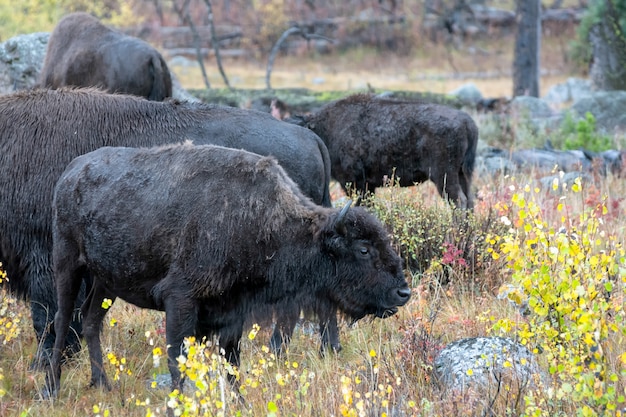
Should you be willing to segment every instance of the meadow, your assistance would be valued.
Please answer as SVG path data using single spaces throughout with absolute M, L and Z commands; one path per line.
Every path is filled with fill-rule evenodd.
M 0 416 L 165 416 L 167 407 L 175 410 L 175 415 L 228 416 L 504 416 L 508 415 L 557 416 L 626 415 L 626 315 L 624 308 L 626 282 L 625 226 L 626 186 L 621 176 L 593 174 L 591 180 L 566 184 L 556 179 L 549 188 L 539 186 L 537 172 L 529 171 L 508 175 L 478 176 L 473 180 L 477 206 L 468 218 L 442 201 L 431 183 L 400 189 L 391 182 L 368 201 L 371 208 L 389 228 L 394 243 L 406 260 L 406 276 L 412 288 L 412 299 L 395 315 L 386 319 L 366 319 L 354 324 L 340 321 L 341 353 L 321 355 L 315 325 L 305 322 L 298 327 L 286 355 L 277 357 L 268 350 L 271 328 L 247 328 L 242 341 L 242 366 L 233 370 L 221 357 L 216 342 L 188 340 L 187 355 L 179 360 L 188 380 L 185 392 L 172 392 L 161 383 L 166 367 L 163 314 L 116 301 L 107 317 L 102 339 L 107 374 L 113 382 L 112 392 L 88 388 L 89 366 L 86 348 L 64 366 L 62 389 L 56 401 L 42 400 L 37 393 L 43 388 L 44 374 L 28 370 L 37 348 L 27 304 L 0 292 Z M 364 55 L 341 58 L 373 71 L 358 73 L 355 68 L 336 69 L 340 63 L 321 58 L 300 68 L 296 61 L 283 57 L 280 65 L 290 70 L 277 71 L 272 85 L 345 90 L 369 83 L 378 88 L 447 92 L 464 82 L 475 81 L 485 96 L 506 96 L 511 89 L 509 77 L 448 79 L 436 75 L 446 73 L 445 65 L 420 72 L 398 71 L 418 64 Z M 432 372 L 436 355 L 449 342 L 473 336 L 506 336 L 516 339 L 534 353 L 547 378 L 532 386 L 518 387 L 506 382 L 487 389 L 449 390 L 439 384 Z M 264 66 L 260 63 L 231 63 L 227 71 L 241 81 L 237 86 L 262 88 Z M 195 68 L 174 68 L 186 88 L 200 88 Z M 568 73 L 542 78 L 543 89 L 566 78 Z M 229 372 L 238 376 L 241 386 L 236 393 L 226 381 Z M 333 200 L 344 198 L 340 189 L 334 185 Z M 499 296 L 503 287 L 515 289 L 505 297 Z M 320 85 L 310 81 L 320 76 L 326 80 Z M 481 129 L 482 117 L 472 114 Z M 462 64 L 467 74 L 473 63 Z M 429 73 L 435 76 L 418 84 Z M 520 305 L 529 306 L 523 314 Z

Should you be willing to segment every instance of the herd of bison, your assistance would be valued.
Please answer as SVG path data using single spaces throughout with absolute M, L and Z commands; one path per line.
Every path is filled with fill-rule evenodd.
M 110 387 L 102 366 L 100 332 L 106 311 L 101 305 L 103 298 L 122 299 L 137 306 L 165 312 L 169 364 L 173 388 L 182 383 L 175 359 L 185 336 L 218 336 L 229 362 L 239 364 L 239 341 L 250 320 L 276 321 L 271 347 L 279 352 L 288 341 L 301 311 L 320 320 L 321 349 L 341 349 L 337 327 L 338 313 L 357 321 L 366 316 L 389 317 L 408 301 L 411 293 L 401 263 L 380 220 L 349 200 L 342 208 L 332 208 L 329 187 L 331 178 L 362 193 L 373 191 L 394 173 L 403 187 L 431 179 L 441 195 L 460 208 L 473 209 L 471 186 L 479 129 L 467 113 L 446 106 L 359 94 L 328 104 L 315 112 L 283 121 L 258 111 L 173 100 L 171 75 L 161 55 L 147 43 L 108 28 L 86 13 L 72 13 L 60 21 L 51 36 L 38 87 L 0 97 L 0 259 L 9 279 L 6 285 L 12 293 L 30 302 L 32 319 L 39 346 L 33 366 L 46 370 L 45 397 L 58 395 L 62 358 L 78 351 L 84 336 L 89 350 L 92 385 Z

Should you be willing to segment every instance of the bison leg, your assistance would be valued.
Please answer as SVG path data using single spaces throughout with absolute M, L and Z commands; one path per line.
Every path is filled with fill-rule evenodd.
M 184 380 L 181 376 L 178 366 L 177 357 L 183 354 L 182 348 L 185 337 L 193 336 L 195 332 L 198 319 L 198 306 L 187 298 L 182 293 L 180 297 L 171 296 L 165 300 L 166 326 L 166 342 L 168 346 L 168 367 L 171 375 L 172 383 L 172 389 L 178 389 L 182 392 Z
M 114 302 L 116 297 L 111 294 L 94 279 L 93 286 L 84 303 L 82 309 L 84 318 L 83 321 L 85 337 L 89 352 L 91 368 L 91 377 L 90 386 L 103 387 L 110 391 L 111 386 L 104 371 L 100 337 L 103 321 L 108 309 L 102 307 L 102 303 L 105 298 L 109 298 Z
M 333 353 L 338 353 L 342 348 L 340 343 L 336 309 L 332 308 L 328 308 L 327 310 L 319 313 L 320 317 L 320 331 L 321 339 L 320 354 L 324 356 L 327 348 L 330 347 Z
M 446 198 L 450 201 L 454 202 L 457 208 L 466 209 L 468 204 L 467 197 L 460 185 L 458 175 L 455 173 L 448 173 L 442 178 L 434 175 L 431 177 L 437 179 L 435 182 L 439 193 L 444 199 Z
M 459 175 L 459 181 L 461 189 L 461 192 L 465 195 L 466 199 L 466 208 L 469 210 L 473 209 L 473 200 L 471 194 L 471 178 L 468 178 L 462 170 Z
M 240 351 L 239 346 L 243 331 L 244 320 L 240 320 L 230 324 L 228 327 L 224 328 L 220 331 L 219 340 L 220 347 L 223 349 L 224 355 L 228 362 L 237 367 L 240 367 Z M 238 387 L 237 377 L 236 375 L 228 374 L 228 379 L 233 387 Z
M 270 348 L 276 355 L 280 355 L 284 354 L 290 342 L 300 314 L 300 307 L 296 304 L 281 307 L 280 313 L 277 316 L 276 321 L 270 343 Z
M 44 398 L 48 398 L 56 396 L 60 387 L 61 367 L 66 344 L 66 338 L 69 332 L 74 306 L 80 290 L 83 276 L 83 269 L 75 264 L 79 253 L 75 250 L 69 250 L 65 242 L 59 242 L 58 249 L 65 256 L 59 260 L 57 270 L 56 282 L 57 288 L 58 308 L 55 315 L 54 326 L 54 333 L 56 337 L 52 351 L 51 360 L 46 367 L 46 382 L 43 394 Z
M 55 281 L 51 270 L 47 269 L 44 271 L 40 271 L 32 275 L 27 278 L 31 284 L 29 297 L 32 322 L 38 341 L 38 346 L 36 355 L 30 366 L 32 370 L 46 369 L 52 356 L 52 352 L 55 342 L 55 328 L 54 321 L 57 310 L 56 293 L 54 286 Z M 78 312 L 78 307 L 71 316 L 70 329 L 66 337 L 63 360 L 80 351 L 81 347 L 80 338 L 82 334 L 82 326 Z M 84 298 L 84 293 L 82 289 L 78 296 L 78 300 Z

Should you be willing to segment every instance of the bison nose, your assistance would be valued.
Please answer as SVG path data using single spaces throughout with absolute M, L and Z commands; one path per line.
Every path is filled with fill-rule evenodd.
M 401 305 L 405 304 L 409 300 L 411 293 L 411 292 L 410 288 L 403 288 L 398 290 L 397 291 L 397 295 Z

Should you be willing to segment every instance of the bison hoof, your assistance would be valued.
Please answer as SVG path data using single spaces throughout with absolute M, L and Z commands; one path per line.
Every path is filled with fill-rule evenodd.
M 46 385 L 42 390 L 40 390 L 39 394 L 43 401 L 44 400 L 52 400 L 56 398 L 58 394 L 58 390 L 49 386 Z
M 112 390 L 111 386 L 106 377 L 101 377 L 97 378 L 92 378 L 89 385 L 90 389 L 92 387 L 103 388 L 108 391 Z
M 334 354 L 338 354 L 342 349 L 341 343 L 336 345 L 334 345 L 330 346 L 330 351 Z M 320 348 L 320 357 L 324 358 L 326 355 L 327 350 L 328 352 L 327 346 L 322 345 Z

